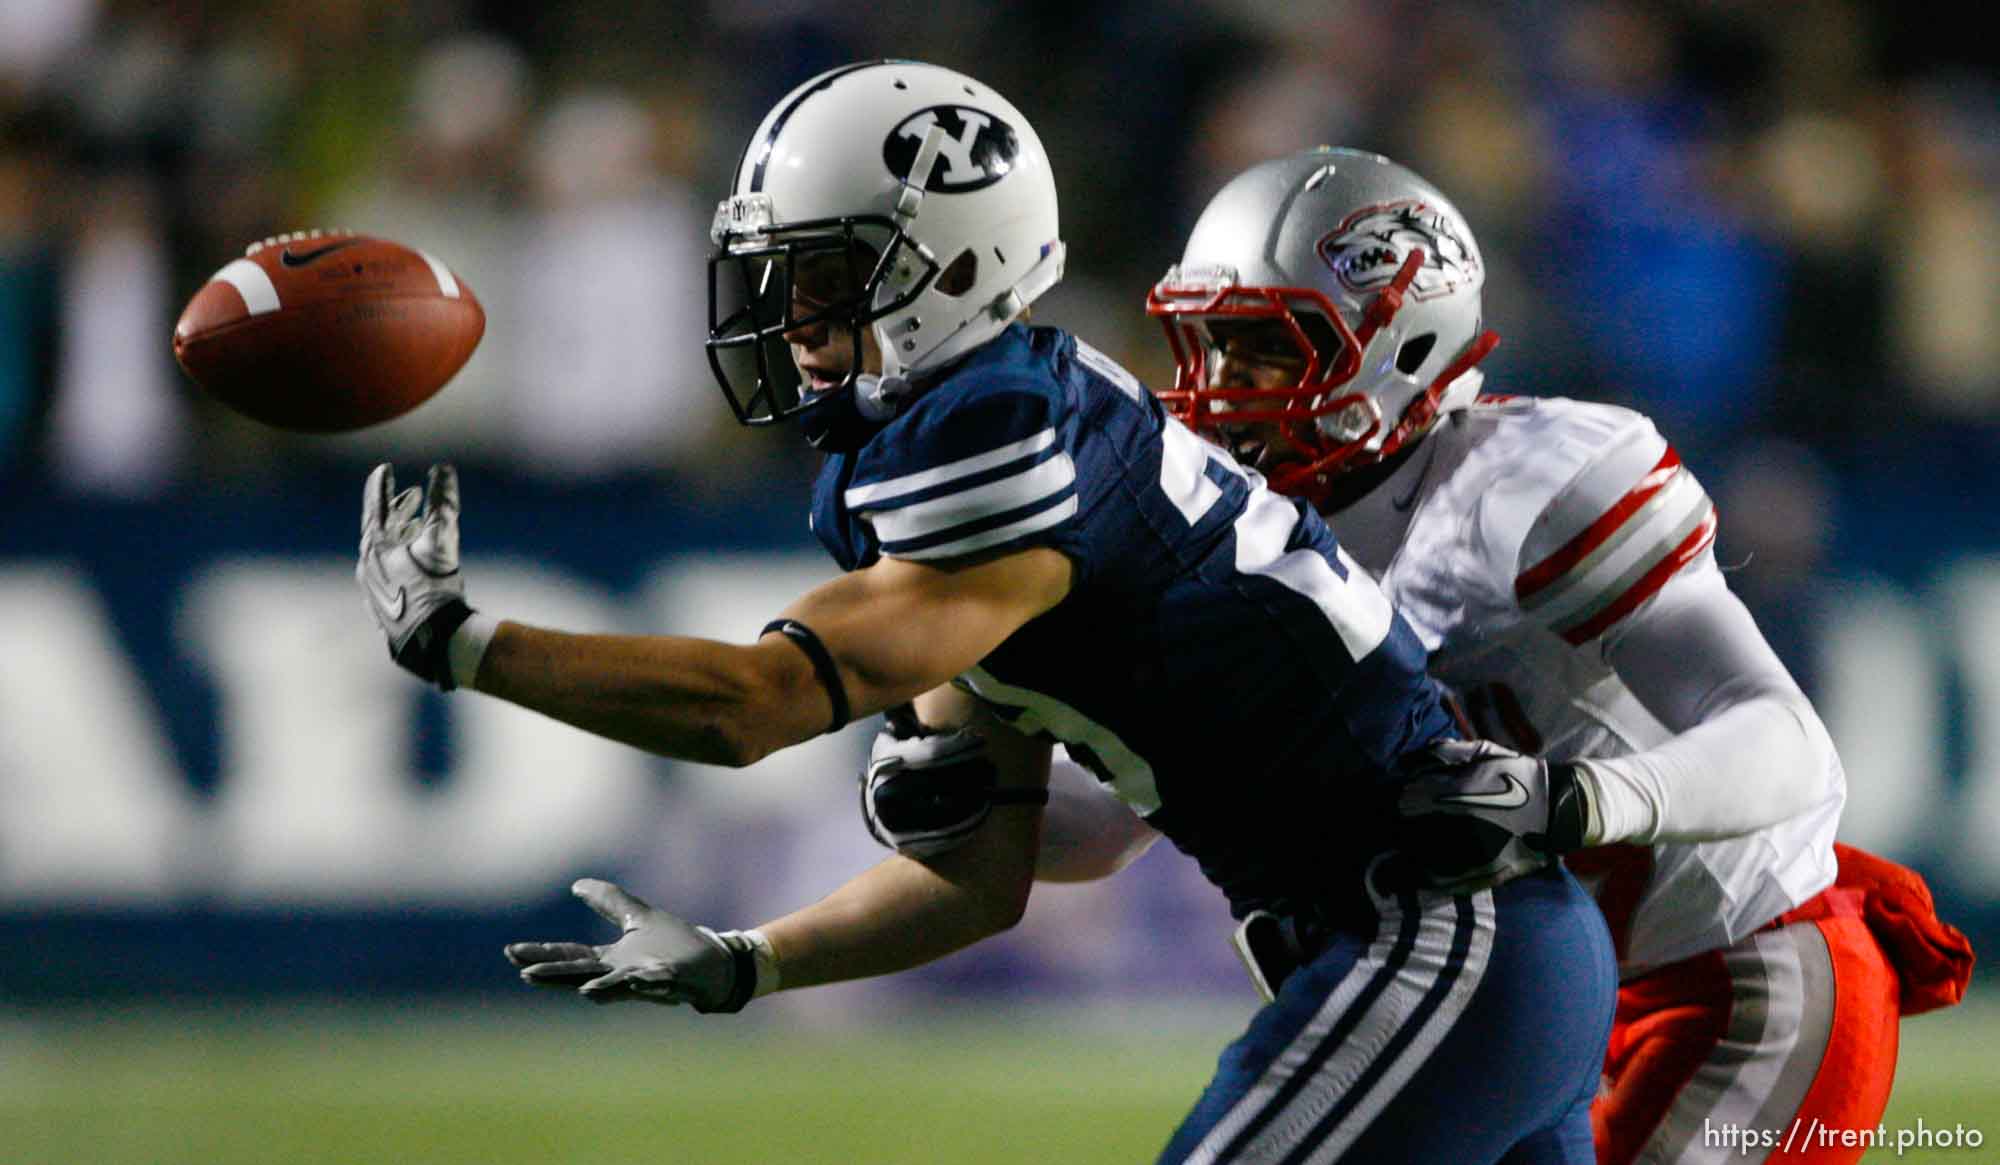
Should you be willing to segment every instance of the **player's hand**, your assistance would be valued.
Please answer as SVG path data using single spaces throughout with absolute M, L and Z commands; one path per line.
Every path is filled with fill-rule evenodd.
M 949 851 L 967 841 L 988 816 L 995 792 L 996 766 L 987 755 L 985 738 L 971 729 L 933 730 L 921 724 L 907 704 L 888 711 L 885 727 L 878 732 L 861 779 L 861 806 L 867 830 L 882 844 L 912 857 L 928 857 Z
M 357 579 L 370 611 L 386 635 L 394 662 L 446 691 L 455 686 L 446 650 L 450 636 L 473 612 L 464 599 L 464 585 L 459 566 L 459 533 L 460 493 L 455 469 L 447 463 L 431 467 L 424 491 L 412 487 L 396 494 L 392 466 L 384 462 L 372 471 L 364 489 Z
M 572 885 L 572 892 L 624 932 L 614 943 L 598 946 L 575 942 L 519 942 L 505 947 L 506 957 L 521 970 L 521 979 L 532 985 L 573 989 L 597 1004 L 637 1000 L 665 1004 L 688 1004 L 700 1013 L 739 1011 L 754 993 L 756 970 L 746 943 L 741 950 L 727 940 L 741 938 L 720 935 L 654 908 L 610 882 L 585 877 Z
M 1431 888 L 1465 894 L 1493 886 L 1550 865 L 1562 853 L 1581 847 L 1588 806 L 1570 765 L 1555 764 L 1484 741 L 1443 741 L 1404 761 L 1409 778 L 1398 795 L 1399 847 Z

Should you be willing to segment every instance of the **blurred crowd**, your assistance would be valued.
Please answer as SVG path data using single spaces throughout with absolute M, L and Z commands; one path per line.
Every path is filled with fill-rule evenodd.
M 502 0 L 7 0 L 0 4 L 0 477 L 88 494 L 147 498 L 197 482 L 386 456 L 447 456 L 559 481 L 656 474 L 722 490 L 805 464 L 798 444 L 739 432 L 715 395 L 703 355 L 707 218 L 760 114 L 797 81 L 845 60 L 886 55 L 934 60 L 985 77 L 1032 117 L 1056 164 L 1072 275 L 1039 309 L 1161 383 L 1169 374 L 1165 347 L 1140 305 L 1210 193 L 1250 162 L 1321 142 L 1377 149 L 1410 164 L 1457 198 L 1489 258 L 1488 315 L 1504 338 L 1488 379 L 1496 390 L 1630 402 L 1653 413 L 1727 506 L 1735 484 L 1779 501 L 1733 510 L 1783 547 L 1810 530 L 1851 467 L 1900 458 L 1920 473 L 1934 441 L 2000 453 L 2000 95 L 1993 48 L 1948 12 L 1856 0 L 1454 3 L 1077 0 L 641 0 L 520 5 Z M 356 439 L 288 439 L 222 412 L 179 377 L 167 341 L 180 306 L 213 271 L 260 237 L 311 226 L 381 233 L 439 254 L 477 291 L 489 314 L 487 338 L 457 382 L 417 414 Z

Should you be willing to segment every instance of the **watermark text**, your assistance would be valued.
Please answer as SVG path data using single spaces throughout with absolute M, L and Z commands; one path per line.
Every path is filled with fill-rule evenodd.
M 1705 1117 L 1702 1136 L 1704 1148 L 1739 1151 L 1744 1157 L 1761 1157 L 1774 1152 L 1789 1153 L 1828 1149 L 1891 1150 L 1899 1157 L 1912 1150 L 1977 1150 L 1985 1143 L 1983 1130 L 1961 1124 L 1933 1126 L 1918 1118 L 1913 1126 L 1892 1129 L 1885 1124 L 1861 1128 L 1847 1128 L 1827 1124 L 1819 1118 L 1797 1117 L 1787 1126 L 1757 1127 L 1715 1122 Z

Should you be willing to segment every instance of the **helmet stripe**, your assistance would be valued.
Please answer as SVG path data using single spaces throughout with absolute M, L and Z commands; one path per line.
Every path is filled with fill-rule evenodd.
M 768 130 L 760 141 L 754 141 L 746 147 L 744 158 L 739 160 L 738 175 L 754 150 L 758 156 L 748 189 L 739 193 L 761 193 L 769 157 L 776 138 L 799 107 L 811 96 L 830 87 L 834 81 L 852 73 L 882 65 L 896 63 L 885 59 L 879 59 L 847 65 L 824 74 L 819 80 L 799 93 L 773 117 Z

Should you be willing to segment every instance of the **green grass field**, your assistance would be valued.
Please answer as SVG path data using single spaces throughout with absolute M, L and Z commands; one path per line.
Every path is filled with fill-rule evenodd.
M 799 1026 L 773 1014 L 729 1021 L 642 1008 L 566 1010 L 553 998 L 475 1012 L 426 1003 L 402 1009 L 261 1006 L 245 1012 L 150 1010 L 16 1012 L 0 1021 L 0 1160 L 12 1164 L 407 1162 L 420 1163 L 939 1163 L 1149 1161 L 1207 1077 L 1217 1050 L 1239 1027 L 1248 1010 L 1122 1010 L 1128 1029 L 1107 1015 L 1051 1010 L 974 1013 L 970 1006 L 930 1016 Z M 2000 1009 L 1972 1005 L 1907 1023 L 1897 1094 L 1885 1121 L 1890 1129 L 1962 1124 L 1986 1134 L 1985 1148 L 1904 1155 L 1906 1162 L 2000 1161 Z

